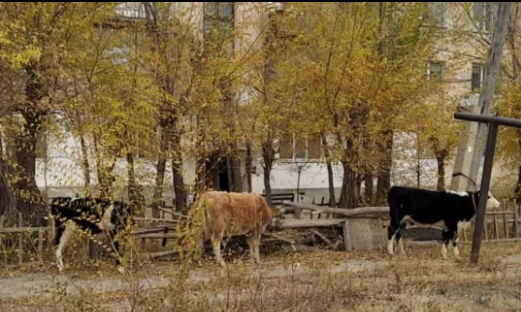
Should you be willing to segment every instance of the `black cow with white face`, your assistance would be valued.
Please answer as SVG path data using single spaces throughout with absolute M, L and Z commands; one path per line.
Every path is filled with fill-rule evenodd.
M 51 206 L 51 213 L 54 220 L 55 234 L 55 250 L 57 263 L 60 273 L 64 267 L 62 257 L 62 252 L 73 233 L 77 230 L 96 235 L 106 232 L 113 246 L 117 255 L 119 251 L 119 243 L 116 238 L 117 234 L 126 228 L 131 216 L 131 210 L 129 205 L 120 201 L 111 201 L 98 198 L 77 198 L 61 197 L 53 199 Z M 117 256 L 116 259 L 116 264 L 118 271 L 123 272 L 123 268 Z
M 393 247 L 395 238 L 397 239 L 399 248 L 401 253 L 405 254 L 403 246 L 402 235 L 406 228 L 406 223 L 409 222 L 419 225 L 435 225 L 439 224 L 443 229 L 442 256 L 445 260 L 447 257 L 447 246 L 452 242 L 454 255 L 456 259 L 460 258 L 457 245 L 458 233 L 458 228 L 462 228 L 467 227 L 476 214 L 479 201 L 481 195 L 480 191 L 474 192 L 432 191 L 414 188 L 394 186 L 389 190 L 388 196 L 388 200 L 390 211 L 390 224 L 388 227 L 388 250 L 391 255 L 394 255 Z M 499 201 L 489 192 L 487 202 L 487 208 L 498 208 L 500 205 Z

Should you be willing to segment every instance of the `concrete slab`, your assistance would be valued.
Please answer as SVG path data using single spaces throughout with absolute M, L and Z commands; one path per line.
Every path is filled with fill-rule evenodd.
M 347 243 L 346 245 L 348 250 L 373 250 L 386 247 L 387 242 L 386 235 L 386 231 L 382 228 L 382 224 L 379 218 L 350 218 L 346 219 L 347 235 Z

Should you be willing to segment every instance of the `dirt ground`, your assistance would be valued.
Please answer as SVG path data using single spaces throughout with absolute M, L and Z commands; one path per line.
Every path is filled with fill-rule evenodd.
M 484 244 L 480 265 L 474 266 L 468 265 L 469 245 L 462 246 L 461 251 L 465 261 L 457 262 L 453 259 L 442 261 L 437 247 L 408 247 L 408 258 L 391 259 L 383 250 L 370 252 L 339 252 L 317 251 L 299 254 L 264 256 L 262 266 L 257 266 L 235 258 L 223 269 L 217 267 L 210 259 L 201 266 L 187 269 L 172 261 L 155 262 L 132 268 L 129 273 L 121 276 L 107 263 L 85 266 L 81 269 L 73 269 L 59 275 L 51 263 L 41 267 L 25 268 L 4 268 L 0 282 L 0 311 L 318 311 L 521 311 L 521 243 Z

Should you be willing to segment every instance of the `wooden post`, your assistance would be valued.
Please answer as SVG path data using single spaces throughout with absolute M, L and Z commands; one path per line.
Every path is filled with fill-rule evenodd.
M 3 233 L 0 232 L 0 257 L 4 263 L 5 265 L 6 261 L 6 260 L 4 256 L 3 239 Z M 0 231 L 4 226 L 5 221 L 5 217 L 3 214 L 0 218 Z
M 519 237 L 518 228 L 519 224 L 518 223 L 519 219 L 518 221 L 519 214 L 518 216 L 518 209 L 517 204 L 515 198 L 513 202 L 514 214 L 514 232 L 515 238 L 517 238 Z
M 167 239 L 165 236 L 162 241 L 162 247 L 165 247 L 167 243 Z M 167 234 L 168 232 L 168 228 L 166 227 L 163 232 L 163 233 Z
M 18 227 L 20 231 L 18 235 L 18 264 L 21 265 L 23 264 L 23 234 L 21 231 L 23 227 L 22 213 L 19 213 L 18 216 Z
M 485 241 L 488 241 L 489 240 L 488 233 L 488 225 L 486 217 L 486 214 L 485 216 L 483 228 L 485 239 Z
M 504 209 L 503 218 L 503 222 L 505 237 L 507 240 L 509 237 L 508 231 L 507 214 L 507 205 L 506 200 L 503 200 Z M 509 212 L 508 214 L 510 214 Z
M 343 224 L 343 231 L 344 245 L 344 249 L 345 251 L 349 251 L 352 250 L 352 244 L 349 233 L 349 227 L 347 218 Z
M 301 219 L 301 217 L 302 209 L 298 208 L 295 208 L 294 211 L 294 215 L 295 219 Z
M 87 237 L 88 241 L 88 255 L 90 260 L 98 260 L 100 257 L 100 247 L 97 242 L 94 241 L 91 237 Z
M 38 259 L 41 265 L 42 263 L 43 265 L 43 232 L 41 229 L 38 233 Z
M 490 186 L 491 175 L 497 136 L 498 126 L 498 122 L 493 121 L 488 125 L 490 125 L 487 142 L 487 147 L 485 153 L 485 158 L 482 177 L 481 186 L 480 190 L 481 194 L 488 194 Z M 486 240 L 488 240 L 486 219 L 486 208 L 487 196 L 480 196 L 479 200 L 472 245 L 470 262 L 476 265 L 479 261 L 479 257 L 482 237 L 482 231 L 485 230 L 485 234 Z
M 493 215 L 494 231 L 494 235 L 496 240 L 499 240 L 499 232 L 497 218 L 496 214 Z
M 499 240 L 499 230 L 497 222 L 497 218 L 496 214 L 493 215 L 494 219 L 494 239 Z M 486 232 L 486 229 L 485 230 Z
M 491 38 L 485 73 L 483 79 L 483 87 L 480 93 L 477 105 L 481 115 L 490 115 L 491 109 L 493 108 L 497 77 L 500 71 L 501 61 L 508 31 L 508 27 L 510 19 L 510 9 L 513 2 L 498 2 L 496 13 L 494 17 L 495 23 L 494 32 Z M 470 142 L 470 146 L 461 146 L 456 157 L 454 172 L 461 172 L 467 175 L 471 181 L 477 181 L 479 169 L 482 163 L 482 154 L 485 143 L 487 128 L 487 124 L 478 124 L 477 133 L 473 133 L 475 139 L 468 138 L 461 140 L 460 145 L 466 145 Z M 477 263 L 478 255 L 478 247 L 473 247 L 474 258 L 473 262 Z M 473 190 L 475 185 L 469 185 L 467 179 L 463 179 L 465 185 L 467 185 L 466 190 Z M 466 189 L 453 189 L 459 191 L 463 191 Z M 480 243 L 479 238 L 475 243 Z M 481 227 L 480 223 L 477 228 Z

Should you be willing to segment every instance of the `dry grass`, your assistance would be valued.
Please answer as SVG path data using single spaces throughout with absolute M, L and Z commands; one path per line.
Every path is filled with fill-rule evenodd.
M 182 267 L 175 262 L 148 263 L 134 269 L 132 273 L 134 279 L 128 277 L 123 280 L 128 287 L 122 291 L 94 294 L 86 291 L 75 295 L 65 294 L 63 285 L 57 285 L 52 294 L 21 300 L 5 300 L 0 305 L 0 311 L 261 311 L 517 311 L 521 310 L 521 263 L 502 263 L 505 258 L 514 255 L 521 255 L 521 243 L 505 243 L 501 244 L 485 244 L 482 248 L 481 265 L 469 266 L 466 260 L 470 251 L 470 245 L 460 246 L 465 262 L 441 261 L 438 248 L 407 248 L 409 259 L 390 260 L 383 250 L 371 252 L 338 252 L 320 251 L 303 254 L 265 256 L 261 270 L 249 263 L 231 263 L 226 269 L 218 269 L 211 259 L 196 268 Z M 167 286 L 147 290 L 137 288 L 136 277 L 152 277 L 163 276 L 170 281 Z M 113 272 L 109 263 L 75 272 L 75 276 L 99 278 L 99 272 Z M 202 282 L 194 282 L 194 277 L 207 278 Z

